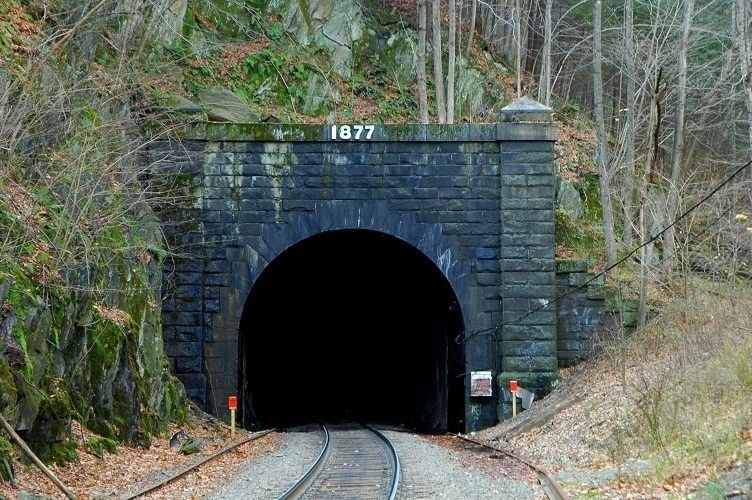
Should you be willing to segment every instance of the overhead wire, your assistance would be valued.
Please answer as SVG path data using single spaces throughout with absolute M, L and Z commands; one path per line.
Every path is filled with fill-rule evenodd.
M 554 304 L 596 281 L 626 261 L 642 248 L 654 242 L 670 229 L 711 198 L 743 171 L 752 164 L 752 159 L 739 167 L 706 195 L 676 218 L 668 225 L 634 248 L 616 262 L 579 285 L 570 287 L 567 291 L 547 301 L 516 318 L 490 327 L 486 327 L 468 332 L 462 332 L 455 338 L 455 342 L 459 344 L 476 335 L 492 332 L 495 339 L 497 332 L 504 327 L 520 323 L 529 317 L 552 304 Z M 734 208 L 742 199 L 750 194 L 752 189 L 738 198 L 734 203 L 694 238 L 700 237 L 710 227 L 716 224 L 720 219 Z

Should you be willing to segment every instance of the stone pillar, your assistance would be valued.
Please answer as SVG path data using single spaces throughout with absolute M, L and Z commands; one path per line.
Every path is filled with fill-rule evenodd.
M 498 415 L 500 421 L 511 416 L 511 399 L 508 387 L 508 380 L 517 380 L 520 386 L 532 391 L 539 397 L 543 396 L 557 377 L 556 310 L 553 300 L 556 295 L 554 213 L 555 184 L 553 150 L 557 129 L 551 118 L 551 110 L 526 96 L 502 109 L 497 134 L 500 145 L 500 177 L 501 193 L 500 250 L 501 282 L 499 293 L 502 304 L 502 327 L 498 338 L 501 369 L 497 379 L 500 391 Z

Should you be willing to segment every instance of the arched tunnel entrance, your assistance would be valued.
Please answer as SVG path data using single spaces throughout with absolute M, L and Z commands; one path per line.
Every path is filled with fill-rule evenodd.
M 398 238 L 370 230 L 339 230 L 321 233 L 297 243 L 274 259 L 257 279 L 246 302 L 239 331 L 241 406 L 241 422 L 246 428 L 288 426 L 317 421 L 356 420 L 407 426 L 430 432 L 463 431 L 464 405 L 464 353 L 455 340 L 463 329 L 462 313 L 453 289 L 438 267 L 420 251 Z

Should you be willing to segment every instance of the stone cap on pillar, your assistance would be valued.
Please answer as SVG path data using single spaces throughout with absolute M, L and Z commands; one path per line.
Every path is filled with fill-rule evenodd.
M 500 110 L 500 122 L 552 122 L 552 109 L 541 104 L 529 97 L 523 96 Z

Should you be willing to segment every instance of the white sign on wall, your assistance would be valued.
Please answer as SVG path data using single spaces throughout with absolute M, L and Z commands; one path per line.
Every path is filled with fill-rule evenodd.
M 488 397 L 492 396 L 492 371 L 473 371 L 471 374 L 471 384 L 470 397 Z

